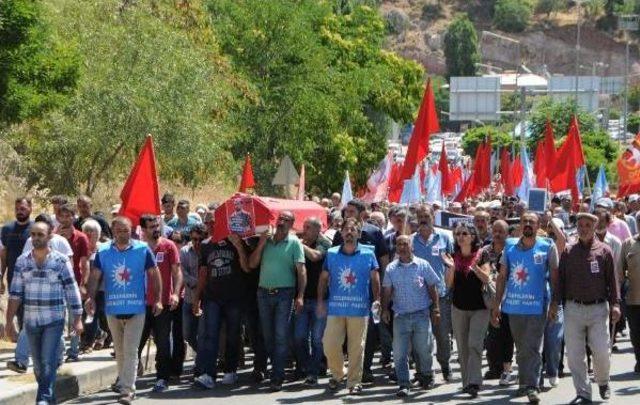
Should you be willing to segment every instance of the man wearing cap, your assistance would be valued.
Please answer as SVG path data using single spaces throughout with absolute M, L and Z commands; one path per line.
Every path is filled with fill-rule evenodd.
M 578 213 L 577 218 L 577 226 L 578 240 L 568 246 L 561 256 L 559 268 L 559 287 L 554 293 L 553 302 L 550 309 L 550 316 L 555 317 L 558 304 L 564 301 L 565 339 L 568 361 L 577 395 L 571 403 L 591 403 L 591 386 L 587 372 L 585 339 L 592 352 L 594 365 L 594 378 L 599 387 L 600 397 L 605 400 L 610 398 L 609 378 L 610 366 L 609 318 L 616 323 L 620 317 L 619 292 L 614 266 L 613 254 L 608 246 L 594 236 L 598 217 L 589 213 Z
M 607 227 L 608 232 L 617 237 L 621 242 L 632 236 L 631 232 L 628 225 L 625 221 L 618 218 L 611 214 L 611 221 Z M 609 198 L 605 197 L 599 199 L 596 203 L 596 208 L 600 207 L 606 209 L 610 213 L 612 213 L 614 206 L 613 201 Z

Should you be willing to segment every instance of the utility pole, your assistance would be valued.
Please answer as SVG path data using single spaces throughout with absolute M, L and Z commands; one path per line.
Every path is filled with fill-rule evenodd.
M 576 36 L 575 59 L 575 97 L 576 107 L 578 104 L 579 79 L 580 53 L 580 47 L 581 25 L 581 6 L 582 0 L 576 1 L 577 17 L 577 32 Z

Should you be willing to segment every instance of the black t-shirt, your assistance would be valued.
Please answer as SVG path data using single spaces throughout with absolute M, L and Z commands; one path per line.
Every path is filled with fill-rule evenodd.
M 30 229 L 33 223 L 31 220 L 25 224 L 20 224 L 16 221 L 13 221 L 3 226 L 1 230 L 1 240 L 5 250 L 6 250 L 6 259 L 8 283 L 9 287 L 12 281 L 14 268 L 18 257 L 21 255 L 25 244 L 30 235 Z
M 304 299 L 317 299 L 317 292 L 319 277 L 323 268 L 324 260 L 320 260 L 314 262 L 306 258 L 305 263 L 307 278 L 307 282 L 304 294 Z M 326 255 L 326 251 L 330 246 L 330 241 L 325 239 L 326 240 L 319 245 L 318 241 L 308 246 L 312 249 L 322 250 Z M 328 298 L 328 291 L 324 296 Z
M 483 283 L 469 267 L 480 264 L 479 260 L 482 253 L 478 252 L 476 257 L 463 257 L 459 254 L 454 254 L 454 260 L 455 268 L 452 303 L 457 309 L 470 311 L 477 310 L 486 309 L 482 294 Z
M 210 240 L 202 243 L 200 250 L 200 266 L 206 266 L 207 270 L 207 280 L 204 292 L 204 299 L 217 301 L 230 300 L 241 300 L 243 297 L 243 289 L 242 270 L 240 264 L 237 249 L 226 239 L 215 243 Z
M 111 239 L 112 235 L 110 227 L 105 218 L 99 215 L 92 215 L 87 218 L 82 218 L 78 217 L 74 222 L 74 227 L 78 230 L 82 231 L 82 226 L 87 219 L 93 219 L 99 223 L 102 232 L 107 238 Z

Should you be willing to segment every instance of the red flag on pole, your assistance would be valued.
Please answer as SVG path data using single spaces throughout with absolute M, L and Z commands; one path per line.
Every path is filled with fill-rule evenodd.
M 511 170 L 513 183 L 514 187 L 514 193 L 516 185 L 521 184 L 524 173 L 524 169 L 519 154 L 516 154 L 511 166 Z
M 418 116 L 413 129 L 406 155 L 401 176 L 401 180 L 409 179 L 414 175 L 416 166 L 425 158 L 428 152 L 430 134 L 439 132 L 440 130 L 435 104 L 435 100 L 433 92 L 431 79 L 429 79 L 427 85 L 419 111 Z
M 120 196 L 122 202 L 119 214 L 130 219 L 134 225 L 138 225 L 140 216 L 144 214 L 154 214 L 158 215 L 161 213 L 160 206 L 159 187 L 156 168 L 156 163 L 152 139 L 151 135 L 147 135 L 145 142 L 133 167 L 121 191 Z
M 298 200 L 303 201 L 304 200 L 305 192 L 305 180 L 306 182 L 305 175 L 305 166 L 304 163 L 301 167 L 300 171 L 299 182 L 297 198 Z
M 443 143 L 438 167 L 440 171 L 441 175 L 441 190 L 443 195 L 447 195 L 451 194 L 454 190 L 455 185 L 452 178 L 449 168 L 446 151 L 445 144 Z
M 502 148 L 500 159 L 500 164 L 501 182 L 504 189 L 504 193 L 509 196 L 515 195 L 515 187 L 513 179 L 512 165 L 511 161 L 510 154 L 507 148 Z
M 255 187 L 255 183 L 251 163 L 250 156 L 251 155 L 247 154 L 245 160 L 241 181 L 239 187 L 239 192 L 247 192 L 248 189 L 252 189 Z
M 474 181 L 471 187 L 470 194 L 475 195 L 490 187 L 491 181 L 491 149 L 490 140 L 489 140 L 482 143 L 477 149 L 474 164 L 473 175 Z
M 576 176 L 577 171 L 585 163 L 580 136 L 579 128 L 577 120 L 574 115 L 571 122 L 568 135 L 564 143 L 556 152 L 554 165 L 550 180 L 551 191 L 558 192 L 566 190 L 571 190 L 574 198 L 579 194 L 577 189 Z

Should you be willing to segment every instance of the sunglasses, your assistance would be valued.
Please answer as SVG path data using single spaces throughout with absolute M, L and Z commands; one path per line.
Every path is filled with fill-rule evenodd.
M 456 235 L 454 236 L 468 236 L 471 234 L 467 232 L 458 232 L 454 234 Z

